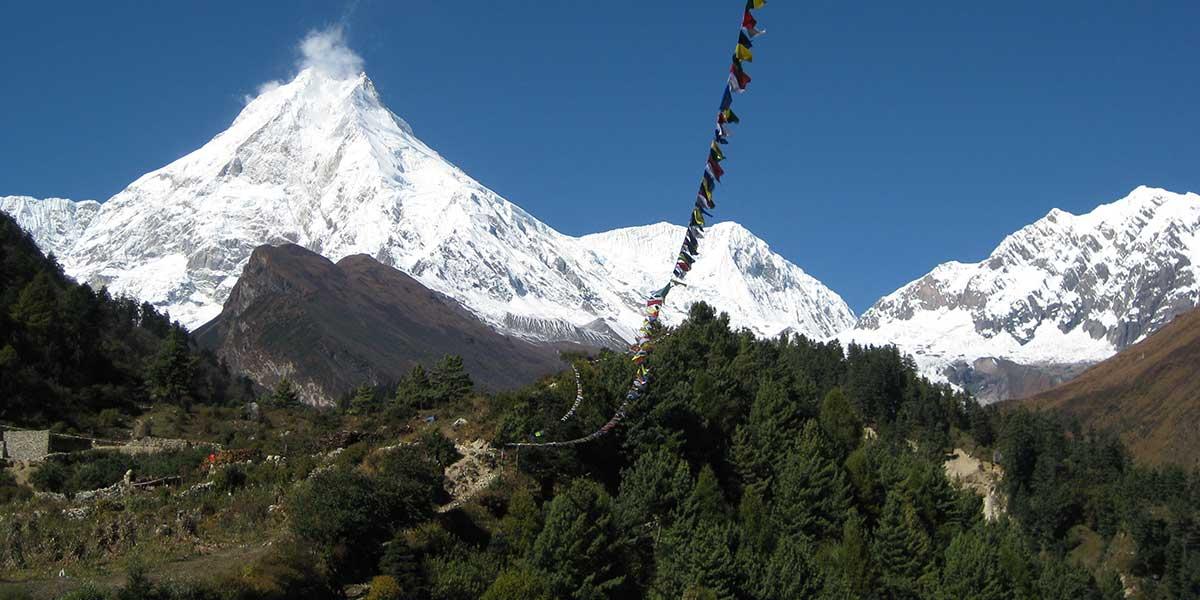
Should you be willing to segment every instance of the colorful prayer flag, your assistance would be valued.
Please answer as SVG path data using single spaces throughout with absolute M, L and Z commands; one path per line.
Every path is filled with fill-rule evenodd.
M 715 142 L 710 145 L 710 158 L 718 162 L 723 161 L 725 158 L 718 145 Z
M 719 182 L 724 173 L 724 171 L 720 166 L 717 159 L 714 159 L 710 154 L 707 164 L 708 169 L 711 171 L 715 179 Z
M 749 62 L 753 62 L 753 53 L 745 46 L 740 43 L 735 46 L 734 56 L 737 60 Z
M 752 31 L 757 24 L 756 20 L 753 16 L 748 7 L 744 12 L 743 18 L 742 27 L 748 31 Z

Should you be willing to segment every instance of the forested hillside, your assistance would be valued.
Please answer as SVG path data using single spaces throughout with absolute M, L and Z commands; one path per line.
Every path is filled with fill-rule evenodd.
M 58 422 L 77 428 L 91 428 L 93 417 L 106 408 L 129 413 L 150 402 L 222 404 L 252 398 L 249 382 L 233 377 L 210 353 L 198 352 L 183 329 L 149 305 L 126 298 L 116 298 L 68 279 L 53 257 L 43 256 L 31 237 L 7 215 L 0 213 L 0 421 L 23 426 L 46 425 Z
M 114 557 L 138 566 L 114 597 L 100 587 L 76 592 L 75 598 L 334 598 L 347 593 L 377 599 L 721 598 L 754 600 L 804 598 L 1062 599 L 1193 598 L 1200 594 L 1200 477 L 1177 468 L 1150 469 L 1134 466 L 1119 441 L 1073 428 L 1050 415 L 982 409 L 970 398 L 918 377 L 911 361 L 892 348 L 848 348 L 791 337 L 767 341 L 730 329 L 727 319 L 701 303 L 681 326 L 659 334 L 653 365 L 654 380 L 620 426 L 593 443 L 564 448 L 505 448 L 506 442 L 567 439 L 600 428 L 622 399 L 634 365 L 621 353 L 576 360 L 585 397 L 575 414 L 563 421 L 577 391 L 569 371 L 514 392 L 485 396 L 473 392 L 459 361 L 447 359 L 428 377 L 417 369 L 394 390 L 362 388 L 334 411 L 303 408 L 281 387 L 260 416 L 203 408 L 169 420 L 196 436 L 209 432 L 248 457 L 242 463 L 200 467 L 197 456 L 183 455 L 144 465 L 103 455 L 59 464 L 69 485 L 110 462 L 111 482 L 124 468 L 180 473 L 182 484 L 151 493 L 127 492 L 122 502 L 57 504 L 13 494 L 2 515 L 0 565 L 19 573 L 47 572 L 63 565 L 110 574 Z M 980 497 L 948 480 L 942 466 L 954 446 L 1000 459 L 1006 508 L 995 522 L 983 520 Z M 491 468 L 475 464 L 480 487 L 463 486 L 465 453 L 487 440 L 503 451 Z M 55 516 L 72 510 L 89 510 L 86 522 Z

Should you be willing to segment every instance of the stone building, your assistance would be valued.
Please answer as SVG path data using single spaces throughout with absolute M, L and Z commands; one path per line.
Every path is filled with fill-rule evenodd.
M 4 439 L 0 448 L 3 453 L 3 458 L 22 461 L 40 461 L 51 452 L 51 435 L 48 430 L 30 431 L 4 431 L 0 433 Z

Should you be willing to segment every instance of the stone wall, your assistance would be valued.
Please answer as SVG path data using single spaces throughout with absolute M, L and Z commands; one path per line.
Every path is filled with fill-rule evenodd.
M 5 457 L 13 460 L 30 461 L 41 461 L 50 451 L 50 433 L 47 429 L 39 431 L 3 431 Z

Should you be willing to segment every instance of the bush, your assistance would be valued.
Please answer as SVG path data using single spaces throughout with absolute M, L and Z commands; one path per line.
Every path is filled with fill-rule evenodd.
M 230 493 L 244 487 L 247 477 L 245 468 L 241 465 L 230 465 L 223 468 L 217 469 L 213 478 L 214 486 L 214 490 L 223 493 Z
M 449 465 L 459 460 L 462 456 L 457 450 L 454 442 L 441 433 L 441 431 L 435 429 L 424 432 L 420 435 L 419 441 L 425 448 L 428 454 L 439 466 L 444 467 Z
M 386 576 L 377 576 L 372 579 L 369 593 L 366 600 L 401 600 L 402 596 L 402 592 L 396 580 L 392 577 Z
M 33 472 L 30 477 L 30 483 L 37 489 L 43 491 L 61 493 L 64 491 L 69 474 L 66 468 L 62 465 L 55 461 L 46 461 Z
M 14 477 L 6 470 L 0 467 L 0 505 L 19 500 L 23 500 L 33 495 L 28 488 L 18 485 Z
M 108 600 L 112 597 L 101 590 L 93 584 L 88 583 L 83 586 L 75 590 L 69 592 L 61 596 L 60 600 Z
M 296 543 L 286 541 L 275 545 L 268 553 L 246 567 L 240 577 L 226 581 L 224 587 L 239 590 L 232 598 L 252 598 L 256 600 L 284 600 L 299 598 L 318 600 L 338 597 L 322 575 L 311 553 Z

